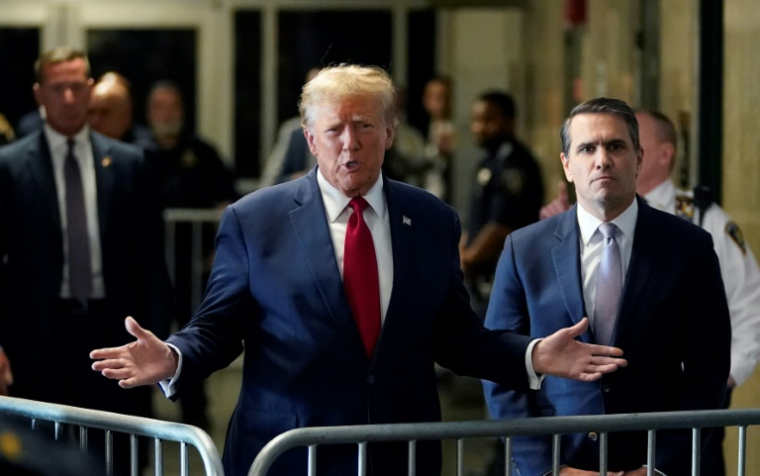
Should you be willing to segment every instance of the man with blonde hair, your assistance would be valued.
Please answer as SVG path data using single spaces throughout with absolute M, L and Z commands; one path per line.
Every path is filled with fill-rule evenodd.
M 242 390 L 228 430 L 224 458 L 226 475 L 245 475 L 256 455 L 268 441 L 283 432 L 298 427 L 432 421 L 441 420 L 433 362 L 464 374 L 490 379 L 515 388 L 528 388 L 530 373 L 548 373 L 590 381 L 624 364 L 619 349 L 578 343 L 574 338 L 585 330 L 585 321 L 538 342 L 511 332 L 486 332 L 470 308 L 458 258 L 459 221 L 453 209 L 427 192 L 386 178 L 381 172 L 382 160 L 394 137 L 393 85 L 386 71 L 377 68 L 343 65 L 325 69 L 304 87 L 300 105 L 305 137 L 318 163 L 304 178 L 256 191 L 227 208 L 220 226 L 217 254 L 204 301 L 190 325 L 163 343 L 130 319 L 126 324 L 138 341 L 120 348 L 93 350 L 94 368 L 128 388 L 162 381 L 168 393 L 181 392 L 185 382 L 201 379 L 231 363 L 245 348 Z M 407 444 L 369 444 L 367 466 L 373 476 L 405 474 L 407 467 Z M 319 474 L 349 474 L 357 468 L 356 445 L 320 447 L 318 460 Z M 425 441 L 417 446 L 417 474 L 440 474 L 440 445 Z M 277 461 L 269 474 L 303 474 L 306 470 L 306 450 L 289 451 Z

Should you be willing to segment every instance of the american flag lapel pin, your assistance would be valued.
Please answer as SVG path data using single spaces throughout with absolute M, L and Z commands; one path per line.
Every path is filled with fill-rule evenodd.
M 411 219 L 406 216 L 402 216 L 402 222 L 404 225 L 411 226 L 412 222 L 411 223 Z

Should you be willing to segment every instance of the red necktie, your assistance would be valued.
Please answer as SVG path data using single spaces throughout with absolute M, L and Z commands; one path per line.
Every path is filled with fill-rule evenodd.
M 355 212 L 349 218 L 346 232 L 344 254 L 343 278 L 344 286 L 352 312 L 361 336 L 367 356 L 371 358 L 380 333 L 381 322 L 378 269 L 373 240 L 370 231 L 363 218 L 362 212 L 368 204 L 363 197 L 354 197 L 349 204 Z

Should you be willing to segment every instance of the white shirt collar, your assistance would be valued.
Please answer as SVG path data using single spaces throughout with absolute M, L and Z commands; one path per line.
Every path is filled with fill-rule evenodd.
M 330 184 L 317 167 L 317 181 L 320 189 L 328 220 L 331 223 L 336 221 L 346 208 L 351 199 Z M 364 197 L 372 210 L 374 210 L 380 219 L 385 220 L 387 205 L 383 193 L 383 178 L 381 173 L 377 181 Z
M 674 207 L 674 198 L 676 194 L 675 186 L 671 180 L 666 180 L 644 196 L 645 200 L 652 206 L 662 211 L 670 211 L 670 207 Z
M 44 132 L 50 148 L 52 150 L 62 147 L 67 147 L 67 142 L 70 138 L 61 134 L 53 129 L 49 124 L 45 123 L 44 126 Z M 78 133 L 73 136 L 75 143 L 80 144 L 84 144 L 89 142 L 89 126 L 85 125 Z
M 577 209 L 577 218 L 580 230 L 582 242 L 587 245 L 603 222 L 588 212 L 578 202 Z M 631 205 L 620 215 L 611 221 L 614 224 L 621 230 L 622 234 L 632 240 L 638 213 L 638 206 L 637 199 L 634 199 Z

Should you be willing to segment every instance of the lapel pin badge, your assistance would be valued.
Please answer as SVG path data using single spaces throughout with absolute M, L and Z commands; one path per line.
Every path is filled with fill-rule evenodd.
M 102 163 L 101 161 L 103 167 L 108 167 L 110 166 L 112 161 L 110 157 L 106 157 L 102 159 Z
M 407 216 L 402 216 L 402 223 L 405 225 L 411 226 L 412 223 L 410 218 L 406 217 Z

